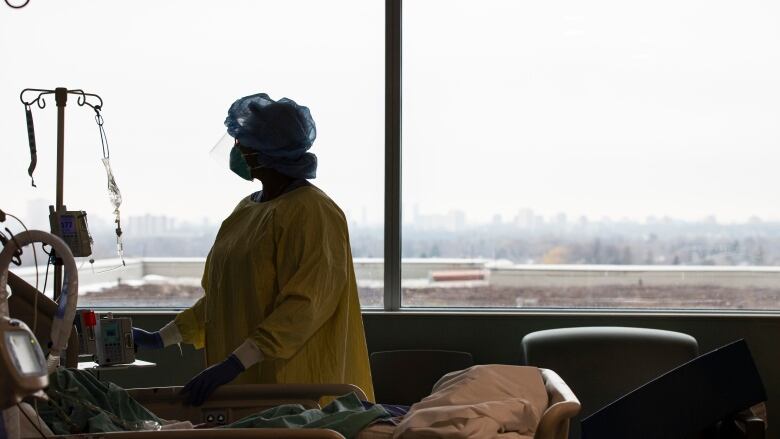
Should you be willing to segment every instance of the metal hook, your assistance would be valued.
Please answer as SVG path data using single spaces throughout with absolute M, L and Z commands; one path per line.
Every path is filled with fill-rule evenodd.
M 68 90 L 68 93 L 78 95 L 77 102 L 78 106 L 82 106 L 86 105 L 94 109 L 98 107 L 102 108 L 103 104 L 103 100 L 100 96 L 95 94 L 87 93 L 80 89 L 74 90 Z M 88 97 L 93 97 L 97 99 L 99 103 L 95 105 L 92 104 L 87 101 Z
M 27 106 L 31 106 L 35 103 L 38 107 L 42 109 L 46 107 L 46 103 L 43 95 L 52 94 L 55 92 L 53 90 L 37 89 L 24 89 L 20 94 L 20 100 L 23 104 Z M 34 99 L 30 101 L 26 101 L 24 98 L 24 94 L 28 92 L 37 92 L 38 96 Z
M 78 89 L 80 90 L 72 90 L 68 91 L 73 93 L 78 95 L 77 100 L 77 105 L 82 106 L 86 104 L 86 98 L 85 94 L 82 90 Z

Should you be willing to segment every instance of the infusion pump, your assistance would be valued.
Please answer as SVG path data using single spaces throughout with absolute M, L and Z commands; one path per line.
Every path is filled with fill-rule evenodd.
M 97 358 L 96 362 L 102 366 L 125 364 L 132 364 L 135 360 L 134 342 L 132 336 L 132 322 L 130 318 L 114 318 L 110 316 L 97 320 Z
M 135 354 L 134 341 L 132 335 L 132 320 L 127 317 L 114 317 L 112 313 L 100 316 L 91 310 L 79 310 L 75 322 L 79 336 L 81 356 L 88 356 L 101 366 L 108 366 L 126 364 L 132 364 L 135 360 Z
M 54 206 L 49 206 L 50 214 L 49 220 L 51 229 L 53 234 L 63 239 L 71 251 L 74 257 L 86 257 L 92 254 L 91 243 L 92 245 L 92 239 L 89 233 L 87 222 L 87 214 L 83 211 L 67 211 L 63 205 L 63 210 L 58 211 L 54 209 Z

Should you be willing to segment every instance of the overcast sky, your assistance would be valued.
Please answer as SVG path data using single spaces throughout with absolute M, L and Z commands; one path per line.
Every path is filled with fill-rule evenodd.
M 773 1 L 505 1 L 405 0 L 404 21 L 404 202 L 407 213 L 416 206 L 423 215 L 462 209 L 470 221 L 488 221 L 496 212 L 510 220 L 520 208 L 532 208 L 540 214 L 643 219 L 650 215 L 697 220 L 711 214 L 724 221 L 743 221 L 752 215 L 780 220 L 780 3 Z M 209 157 L 209 151 L 225 131 L 223 120 L 233 99 L 262 91 L 310 106 L 319 134 L 312 150 L 321 160 L 316 181 L 356 220 L 381 221 L 383 205 L 384 1 L 117 1 L 31 0 L 29 6 L 17 11 L 0 4 L 0 162 L 0 208 L 26 215 L 28 200 L 42 198 L 54 203 L 56 108 L 52 96 L 46 109 L 34 109 L 39 156 L 35 190 L 26 174 L 29 159 L 23 111 L 18 95 L 23 88 L 79 88 L 101 95 L 116 178 L 124 197 L 123 217 L 148 213 L 194 220 L 224 218 L 240 198 L 259 187 L 232 175 Z M 66 109 L 66 205 L 107 218 L 110 213 L 98 135 L 90 109 L 77 107 L 72 99 Z

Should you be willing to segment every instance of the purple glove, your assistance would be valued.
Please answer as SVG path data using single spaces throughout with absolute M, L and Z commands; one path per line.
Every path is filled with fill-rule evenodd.
M 134 345 L 135 343 L 137 349 L 145 350 L 164 349 L 164 344 L 159 332 L 148 332 L 142 329 L 133 327 L 132 330 Z
M 216 388 L 233 380 L 245 369 L 240 360 L 232 353 L 227 359 L 206 369 L 189 381 L 179 393 L 185 397 L 185 404 L 188 405 L 200 406 L 213 393 Z

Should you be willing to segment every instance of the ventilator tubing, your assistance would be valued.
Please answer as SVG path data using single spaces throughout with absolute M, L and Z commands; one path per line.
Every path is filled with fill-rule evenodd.
M 52 345 L 47 361 L 50 374 L 59 364 L 59 359 L 67 347 L 67 342 L 72 329 L 78 300 L 78 271 L 72 253 L 65 242 L 60 238 L 50 233 L 37 230 L 30 230 L 15 235 L 13 239 L 7 242 L 0 255 L 0 315 L 9 317 L 7 281 L 10 263 L 15 252 L 25 246 L 37 242 L 49 245 L 63 261 L 65 273 L 63 288 L 59 298 L 59 303 L 52 323 L 51 338 Z

